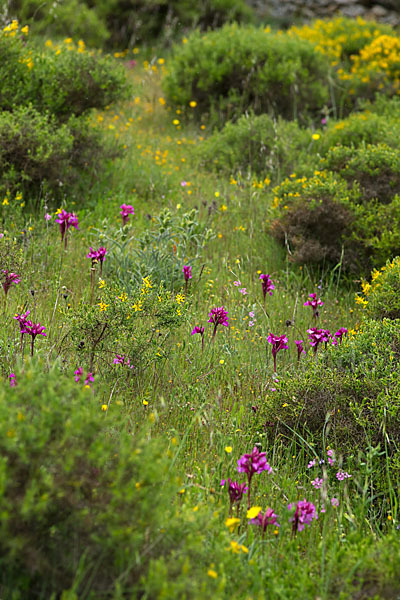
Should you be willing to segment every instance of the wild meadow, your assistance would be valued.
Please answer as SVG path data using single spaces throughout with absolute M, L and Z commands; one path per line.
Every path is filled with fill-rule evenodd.
M 386 25 L 340 18 L 275 32 L 270 26 L 218 22 L 214 29 L 188 30 L 172 44 L 141 41 L 116 50 L 87 8 L 89 42 L 49 27 L 44 14 L 36 36 L 21 8 L 21 20 L 6 20 L 0 33 L 0 248 L 1 288 L 0 363 L 0 598 L 6 599 L 294 599 L 399 599 L 400 525 L 399 501 L 400 387 L 397 367 L 400 353 L 400 210 L 399 115 L 400 42 L 396 31 Z M 247 9 L 233 20 L 247 21 Z

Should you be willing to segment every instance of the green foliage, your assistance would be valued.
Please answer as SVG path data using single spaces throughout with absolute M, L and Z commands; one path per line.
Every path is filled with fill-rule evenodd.
M 236 119 L 247 110 L 251 109 L 257 114 L 271 112 L 289 119 L 304 118 L 324 104 L 328 97 L 327 77 L 329 68 L 326 58 L 315 51 L 311 43 L 281 34 L 274 34 L 252 27 L 239 27 L 235 25 L 227 25 L 220 30 L 206 34 L 197 32 L 191 35 L 186 43 L 175 48 L 163 86 L 167 98 L 173 105 L 186 106 L 195 99 L 200 113 L 216 113 L 220 119 Z
M 36 111 L 31 105 L 27 107 L 17 107 L 12 113 L 5 111 L 0 113 L 0 192 L 5 193 L 9 190 L 14 192 L 21 191 L 24 195 L 29 193 L 35 196 L 40 196 L 41 186 L 46 180 L 52 189 L 56 189 L 66 173 L 69 163 L 74 141 L 72 134 L 66 124 L 59 125 L 54 118 Z
M 81 356 L 87 355 L 88 371 L 100 369 L 104 372 L 110 369 L 114 371 L 113 360 L 117 355 L 126 358 L 123 362 L 128 374 L 136 377 L 151 364 L 168 357 L 170 350 L 170 334 L 182 321 L 185 310 L 185 300 L 180 294 L 176 298 L 162 286 L 153 286 L 150 278 L 146 277 L 130 296 L 123 290 L 101 282 L 96 303 L 92 305 L 82 301 L 75 307 L 63 309 L 69 328 L 69 338 L 72 345 L 79 351 Z M 94 272 L 92 278 L 92 295 L 94 295 Z
M 355 180 L 360 184 L 361 202 L 366 204 L 373 199 L 378 199 L 380 203 L 389 204 L 395 195 L 400 193 L 400 158 L 397 150 L 391 148 L 384 143 L 372 145 L 361 144 L 358 148 L 342 146 L 337 146 L 330 149 L 326 157 L 321 162 L 322 168 L 339 173 L 351 186 Z
M 358 147 L 363 144 L 375 144 L 384 143 L 393 148 L 399 147 L 400 128 L 398 119 L 393 113 L 393 102 L 392 107 L 391 115 L 383 115 L 377 114 L 368 110 L 364 112 L 352 114 L 344 120 L 336 121 L 331 121 L 322 136 L 319 143 L 321 154 L 326 154 L 332 147 L 337 145 Z M 372 111 L 374 106 L 370 106 Z
M 362 143 L 358 146 L 333 146 L 319 165 L 324 169 L 311 178 L 286 179 L 275 190 L 275 219 L 272 225 L 273 236 L 288 244 L 294 261 L 320 263 L 326 260 L 335 265 L 344 251 L 344 266 L 351 270 L 365 272 L 387 260 L 400 252 L 400 235 L 394 225 L 400 216 L 400 162 L 396 150 L 384 144 L 366 145 Z
M 173 548 L 171 521 L 171 499 L 178 488 L 163 445 L 160 441 L 151 442 L 142 435 L 131 435 L 117 406 L 113 406 L 105 416 L 89 389 L 75 383 L 73 376 L 62 375 L 56 364 L 48 374 L 39 367 L 25 365 L 24 373 L 17 372 L 18 385 L 11 390 L 3 384 L 0 389 L 0 404 L 2 408 L 0 468 L 1 551 L 0 588 L 3 597 L 19 598 L 50 597 L 70 588 L 80 597 L 97 597 L 100 593 L 112 598 L 116 588 L 138 590 L 140 578 L 152 558 L 166 554 Z
M 39 0 L 8 0 L 8 13 L 11 18 L 17 18 L 21 23 L 30 25 L 33 34 L 39 36 L 47 36 L 53 38 L 73 37 L 76 41 L 81 38 L 90 46 L 101 46 L 105 43 L 109 36 L 106 26 L 95 10 L 86 3 L 80 0 L 64 0 L 60 2 L 52 3 Z
M 40 111 L 48 111 L 61 120 L 65 120 L 72 115 L 79 116 L 94 108 L 100 109 L 124 97 L 127 92 L 126 76 L 123 67 L 109 57 L 87 51 L 84 46 L 75 47 L 72 43 L 64 43 L 39 51 L 31 44 L 25 45 L 20 41 L 0 33 L 0 56 L 4 57 L 1 63 L 0 72 L 3 82 L 0 98 L 0 110 L 12 110 L 17 106 L 31 104 Z
M 24 197 L 35 198 L 33 205 L 37 207 L 42 191 L 49 191 L 54 200 L 65 194 L 68 185 L 69 194 L 86 191 L 93 182 L 102 162 L 118 154 L 115 141 L 111 144 L 87 122 L 87 116 L 93 108 L 101 109 L 127 94 L 128 88 L 124 68 L 109 57 L 86 51 L 83 43 L 76 47 L 71 43 L 47 47 L 40 52 L 35 46 L 21 38 L 21 34 L 26 36 L 16 23 L 0 33 L 0 75 L 4 83 L 0 92 L 0 191 L 24 191 Z
M 312 177 L 287 178 L 273 190 L 275 195 L 271 231 L 275 238 L 287 245 L 292 260 L 301 264 L 308 262 L 318 264 L 326 262 L 336 265 L 342 258 L 342 253 L 344 248 L 344 265 L 350 269 L 358 268 L 360 259 L 360 245 L 357 240 L 353 240 L 351 235 L 353 230 L 355 217 L 352 199 L 357 194 L 357 190 L 348 190 L 345 181 L 333 173 L 324 171 L 316 171 Z
M 158 38 L 166 42 L 190 29 L 197 27 L 203 30 L 219 27 L 228 22 L 250 22 L 253 18 L 253 13 L 244 0 L 204 0 L 194 3 L 189 0 L 132 0 L 128 2 L 121 0 L 65 0 L 57 4 L 44 3 L 39 0 L 8 0 L 8 18 L 16 18 L 21 22 L 31 25 L 34 34 L 55 37 L 72 37 L 76 40 L 82 37 L 89 46 L 100 46 L 105 43 L 119 49 L 141 44 L 146 44 Z
M 168 290 L 178 290 L 182 288 L 184 283 L 182 268 L 184 264 L 194 265 L 199 263 L 204 247 L 214 236 L 212 230 L 199 220 L 198 211 L 194 209 L 179 216 L 173 214 L 166 208 L 154 219 L 155 225 L 152 230 L 146 231 L 139 237 L 128 238 L 125 228 L 121 229 L 117 235 L 108 234 L 106 229 L 100 233 L 110 244 L 110 257 L 108 267 L 112 278 L 120 285 L 129 290 L 141 284 L 143 277 L 149 276 L 154 283 L 166 285 Z
M 309 130 L 301 129 L 296 122 L 287 122 L 282 119 L 274 120 L 266 114 L 255 116 L 246 114 L 239 118 L 236 123 L 227 122 L 221 131 L 217 131 L 203 142 L 198 149 L 198 154 L 204 165 L 217 171 L 227 171 L 231 173 L 240 173 L 244 175 L 248 172 L 264 175 L 268 174 L 276 179 L 283 175 L 289 175 L 297 166 L 301 160 L 301 154 L 309 160 L 309 152 L 307 152 L 307 141 L 310 146 L 311 134 Z
M 374 270 L 371 275 L 371 283 L 363 282 L 362 287 L 364 297 L 358 296 L 363 300 L 360 302 L 364 305 L 366 314 L 371 318 L 376 319 L 400 319 L 400 257 L 395 257 L 392 262 L 388 262 L 382 267 L 380 271 Z
M 263 405 L 257 424 L 259 428 L 262 421 L 269 423 L 267 430 L 273 432 L 280 431 L 285 435 L 294 430 L 322 449 L 328 443 L 344 453 L 352 448 L 365 449 L 371 444 L 375 447 L 380 444 L 381 451 L 385 449 L 395 477 L 400 476 L 400 465 L 397 451 L 400 440 L 400 386 L 394 365 L 398 362 L 400 354 L 400 321 L 383 319 L 383 321 L 364 321 L 360 331 L 349 339 L 344 338 L 341 344 L 319 349 L 316 358 L 312 350 L 300 365 L 294 378 L 293 373 L 282 380 L 277 389 Z

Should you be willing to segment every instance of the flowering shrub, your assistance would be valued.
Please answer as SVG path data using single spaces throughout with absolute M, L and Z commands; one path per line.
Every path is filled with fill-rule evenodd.
M 315 20 L 311 25 L 296 26 L 292 27 L 287 33 L 292 36 L 297 36 L 310 42 L 315 45 L 316 50 L 329 57 L 332 65 L 336 66 L 342 61 L 349 61 L 351 56 L 360 53 L 364 47 L 377 37 L 383 34 L 389 34 L 394 30 L 388 25 L 380 24 L 373 21 L 367 21 L 361 18 L 353 19 L 342 17 L 329 20 Z
M 126 377 L 136 375 L 147 365 L 167 357 L 170 349 L 168 338 L 171 331 L 181 323 L 186 306 L 183 294 L 175 296 L 161 285 L 156 287 L 147 276 L 131 296 L 101 280 L 97 298 L 92 306 L 82 301 L 78 306 L 63 310 L 63 314 L 69 326 L 71 343 L 88 357 L 88 371 L 93 372 L 101 367 L 102 371 L 114 372 L 115 356 L 124 357 L 118 364 L 129 364 L 130 368 Z
M 251 109 L 257 114 L 271 112 L 289 119 L 300 118 L 322 106 L 328 100 L 327 74 L 328 68 L 327 60 L 307 42 L 281 34 L 273 34 L 261 29 L 232 25 L 207 34 L 193 33 L 184 46 L 176 47 L 163 83 L 165 94 L 173 105 L 186 106 L 193 98 L 197 103 L 199 114 L 215 112 L 222 118 L 237 118 L 245 111 Z
M 362 294 L 357 294 L 356 298 L 356 302 L 364 307 L 367 316 L 374 319 L 400 319 L 400 258 L 396 257 L 393 261 L 389 262 L 379 270 L 374 270 L 371 274 L 370 282 L 366 281 L 362 281 Z

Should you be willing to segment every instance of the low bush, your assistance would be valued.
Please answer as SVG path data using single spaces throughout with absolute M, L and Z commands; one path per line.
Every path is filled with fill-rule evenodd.
M 54 118 L 36 111 L 31 105 L 27 107 L 17 107 L 12 113 L 7 111 L 0 112 L 0 189 L 3 194 L 8 190 L 12 192 L 20 191 L 25 195 L 38 195 L 42 184 L 47 181 L 52 189 L 56 189 L 63 180 L 69 164 L 74 141 L 73 136 L 66 124 L 59 125 Z
M 240 27 L 228 24 L 218 31 L 205 34 L 197 32 L 191 35 L 185 44 L 175 47 L 163 85 L 166 96 L 173 105 L 186 106 L 193 100 L 197 102 L 199 113 L 216 113 L 220 119 L 236 119 L 250 108 L 255 114 L 270 113 L 289 119 L 306 119 L 308 114 L 321 108 L 328 100 L 327 80 L 329 67 L 327 59 L 315 51 L 312 44 L 283 34 L 274 34 L 252 27 Z
M 352 186 L 355 181 L 360 183 L 361 201 L 366 204 L 375 197 L 380 203 L 389 204 L 396 194 L 400 193 L 400 158 L 397 150 L 391 148 L 383 143 L 379 144 L 369 145 L 362 144 L 358 148 L 339 146 L 331 148 L 321 163 L 323 169 L 334 171 L 339 174 Z
M 363 112 L 353 114 L 342 120 L 329 122 L 319 141 L 319 150 L 322 155 L 326 155 L 332 147 L 337 145 L 358 147 L 363 144 L 375 144 L 384 143 L 392 148 L 399 148 L 400 130 L 399 121 L 395 114 L 393 114 L 394 104 L 392 101 L 388 108 L 388 115 L 383 115 L 371 111 L 378 110 L 382 110 L 377 106 L 371 105 Z
M 364 307 L 366 315 L 374 319 L 400 319 L 400 258 L 396 257 L 393 261 L 389 261 L 379 270 L 374 270 L 371 275 L 371 282 L 365 281 L 362 282 L 362 292 L 356 296 L 356 302 Z
M 284 175 L 289 175 L 302 161 L 302 156 L 309 161 L 311 135 L 310 131 L 299 127 L 296 122 L 288 122 L 281 119 L 275 120 L 265 114 L 260 116 L 248 115 L 241 116 L 236 123 L 227 122 L 221 131 L 217 131 L 203 142 L 198 149 L 198 155 L 204 166 L 219 171 L 245 174 L 249 172 L 261 175 L 268 175 L 275 180 Z
M 148 434 L 156 415 L 143 419 L 142 432 L 133 434 L 126 415 L 118 404 L 112 404 L 106 415 L 90 388 L 74 381 L 74 377 L 60 372 L 56 364 L 48 373 L 40 366 L 26 364 L 22 372 L 16 371 L 17 385 L 10 389 L 8 382 L 0 386 L 0 405 L 2 410 L 0 452 L 0 508 L 2 517 L 0 528 L 0 592 L 2 597 L 31 599 L 41 597 L 95 598 L 138 597 L 145 586 L 142 578 L 155 560 L 161 569 L 164 560 L 172 567 L 173 560 L 178 567 L 176 575 L 189 594 L 191 583 L 183 574 L 182 565 L 192 563 L 193 547 L 198 551 L 197 559 L 203 554 L 199 533 L 199 518 L 193 525 L 193 511 L 182 508 L 177 513 L 173 503 L 181 485 L 172 468 L 171 454 L 160 439 L 151 440 Z M 206 577 L 206 566 L 198 562 L 200 568 Z M 178 552 L 183 543 L 186 552 Z
M 20 27 L 16 20 L 0 32 L 0 75 L 3 82 L 0 92 L 0 190 L 9 192 L 24 191 L 24 198 L 33 199 L 35 207 L 43 195 L 37 192 L 48 191 L 54 201 L 64 195 L 67 188 L 71 195 L 82 194 L 92 186 L 100 171 L 100 163 L 119 154 L 115 139 L 111 142 L 88 124 L 87 117 L 92 109 L 102 109 L 129 93 L 124 68 L 109 57 L 87 51 L 83 42 L 76 47 L 71 40 L 58 45 L 49 42 L 44 50 L 40 51 L 31 43 L 23 38 L 28 34 L 27 27 Z
M 390 463 L 391 476 L 395 479 L 400 477 L 400 464 L 397 449 L 400 442 L 400 388 L 395 366 L 400 358 L 400 321 L 383 319 L 382 321 L 364 321 L 358 333 L 353 332 L 351 338 L 343 338 L 342 343 L 336 346 L 320 347 L 316 355 L 311 349 L 296 371 L 296 375 L 283 376 L 277 390 L 267 398 L 257 419 L 258 430 L 262 430 L 261 424 L 266 423 L 266 435 L 275 435 L 278 431 L 284 435 L 290 435 L 293 430 L 320 449 L 329 444 L 345 455 L 357 448 L 364 451 L 370 445 L 381 448 Z M 384 476 L 386 465 L 382 464 L 377 479 Z

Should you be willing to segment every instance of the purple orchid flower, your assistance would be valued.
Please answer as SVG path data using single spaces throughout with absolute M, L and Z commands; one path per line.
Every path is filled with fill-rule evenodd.
M 66 235 L 68 231 L 71 226 L 79 230 L 78 223 L 78 219 L 75 213 L 66 212 L 63 208 L 54 221 L 59 224 L 61 236 L 61 244 L 64 240 L 64 246 L 66 250 L 67 244 L 67 235 Z
M 312 293 L 308 295 L 310 299 L 305 302 L 303 306 L 311 306 L 313 311 L 313 316 L 314 318 L 318 318 L 319 314 L 318 307 L 323 306 L 324 304 L 319 297 L 317 300 L 317 296 L 316 293 Z
M 16 285 L 20 283 L 21 279 L 16 273 L 12 272 L 11 272 L 7 269 L 2 269 L 2 273 L 4 274 L 4 279 L 3 283 L 2 283 L 5 295 L 7 297 L 8 292 L 12 284 Z
M 303 340 L 295 340 L 295 342 L 297 349 L 297 363 L 299 363 L 300 359 L 302 353 L 306 354 L 306 351 L 304 350 L 303 343 L 304 343 Z
M 299 501 L 296 505 L 293 502 L 287 506 L 290 511 L 295 505 L 296 506 L 295 515 L 288 521 L 293 523 L 292 530 L 294 536 L 298 531 L 302 531 L 306 525 L 310 525 L 314 519 L 318 519 L 318 515 L 314 504 L 310 502 L 308 502 L 304 499 L 303 501 Z
M 248 481 L 248 508 L 250 508 L 250 494 L 251 482 L 252 478 L 255 473 L 260 473 L 264 471 L 269 471 L 267 472 L 272 473 L 272 467 L 268 463 L 266 459 L 266 452 L 260 452 L 257 447 L 254 447 L 252 452 L 244 454 L 237 462 L 237 468 L 238 472 L 246 473 Z
M 20 333 L 26 333 L 31 336 L 31 356 L 33 356 L 34 344 L 35 339 L 39 335 L 46 337 L 47 334 L 43 332 L 47 329 L 39 323 L 35 323 L 31 321 L 26 321 L 24 325 L 24 329 Z
M 263 515 L 261 511 L 255 519 L 251 519 L 251 524 L 252 523 L 262 528 L 263 537 L 269 525 L 274 525 L 277 527 L 281 526 L 277 522 L 278 515 L 274 513 L 273 509 L 268 508 Z
M 218 325 L 222 325 L 229 328 L 228 316 L 227 312 L 222 305 L 221 307 L 217 307 L 213 308 L 209 314 L 209 318 L 208 323 L 213 323 L 214 325 L 212 340 L 214 340 L 216 333 Z
M 274 363 L 274 372 L 276 372 L 276 358 L 277 354 L 280 350 L 287 349 L 288 345 L 287 346 L 288 340 L 285 335 L 280 336 L 276 336 L 270 333 L 267 339 L 268 342 L 272 344 L 272 352 Z
M 264 303 L 265 304 L 266 296 L 267 292 L 270 296 L 272 296 L 272 292 L 275 288 L 274 284 L 273 284 L 269 274 L 261 274 L 259 278 L 262 282 L 262 287 Z
M 126 225 L 129 221 L 129 215 L 134 215 L 134 209 L 132 205 L 129 205 L 123 204 L 120 206 L 121 210 L 120 213 L 122 217 L 123 223 L 123 225 Z

